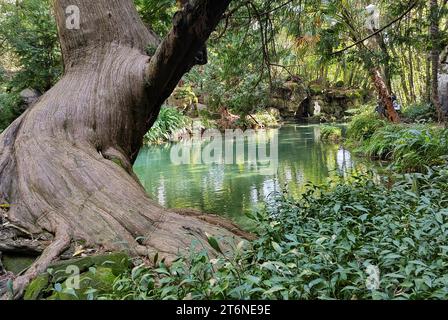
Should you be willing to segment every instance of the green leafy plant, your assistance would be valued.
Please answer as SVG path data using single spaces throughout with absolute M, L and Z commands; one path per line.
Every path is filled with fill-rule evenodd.
M 13 120 L 19 116 L 21 111 L 20 108 L 20 99 L 17 94 L 9 93 L 0 93 L 0 132 L 6 128 Z
M 171 139 L 173 134 L 180 130 L 190 126 L 191 120 L 176 109 L 168 107 L 163 107 L 160 112 L 158 118 L 149 132 L 145 135 L 144 139 L 146 144 L 160 144 L 167 141 Z
M 403 117 L 409 121 L 412 122 L 423 122 L 427 121 L 428 122 L 436 120 L 436 112 L 434 107 L 430 104 L 422 103 L 424 104 L 419 104 L 411 105 L 405 108 L 403 113 Z
M 299 201 L 291 199 L 285 194 L 277 196 L 277 206 L 249 215 L 258 222 L 258 239 L 251 242 L 243 242 L 232 248 L 233 254 L 223 251 L 219 239 L 208 240 L 210 244 L 220 255 L 212 257 L 196 243 L 188 252 L 169 266 L 162 261 L 156 263 L 156 268 L 149 268 L 142 265 L 116 279 L 113 291 L 98 298 L 105 299 L 448 299 L 448 277 L 446 271 L 448 264 L 448 168 L 429 168 L 425 174 L 398 175 L 384 179 L 372 173 L 355 176 L 348 180 L 335 180 L 320 186 L 310 184 Z
M 448 131 L 436 126 L 426 125 L 388 125 L 378 129 L 373 133 L 369 139 L 361 142 L 356 151 L 375 159 L 386 160 L 390 161 L 395 168 L 402 171 L 419 171 L 424 170 L 426 166 L 438 165 L 446 163 L 446 156 L 448 153 Z
M 341 141 L 343 137 L 341 128 L 329 125 L 325 125 L 321 126 L 321 139 L 322 141 L 331 142 L 339 142 Z
M 33 88 L 42 92 L 48 90 L 57 80 L 62 72 L 62 62 L 56 26 L 51 9 L 51 1 L 47 0 L 31 0 L 18 3 L 3 3 L 0 12 L 0 39 L 3 39 L 1 53 L 9 52 L 12 56 L 12 64 L 20 68 L 15 72 L 10 84 L 17 93 L 26 88 Z
M 368 106 L 366 111 L 360 113 L 354 116 L 348 127 L 347 134 L 348 139 L 357 143 L 367 140 L 376 132 L 376 130 L 386 125 L 386 121 L 381 119 L 376 115 L 371 112 L 372 107 Z
M 31 0 L 16 2 L 2 2 L 0 9 L 0 53 L 2 57 L 0 64 L 0 131 L 5 128 L 25 110 L 21 108 L 19 94 L 23 89 L 30 88 L 43 92 L 49 89 L 59 78 L 62 72 L 62 62 L 56 27 L 52 13 L 50 1 L 46 0 Z

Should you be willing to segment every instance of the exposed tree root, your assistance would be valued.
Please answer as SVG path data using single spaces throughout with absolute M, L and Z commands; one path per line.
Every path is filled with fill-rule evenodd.
M 14 280 L 13 292 L 15 300 L 22 297 L 26 287 L 30 282 L 32 280 L 40 274 L 46 271 L 48 267 L 52 262 L 58 258 L 60 254 L 66 250 L 70 245 L 71 241 L 71 237 L 69 235 L 69 231 L 67 227 L 62 224 L 58 227 L 55 237 L 54 241 L 46 248 L 42 254 L 32 265 L 24 275 L 20 276 Z
M 211 214 L 207 214 L 203 212 L 197 210 L 191 209 L 172 209 L 172 211 L 185 216 L 195 217 L 196 218 L 211 224 L 225 229 L 229 231 L 237 236 L 247 240 L 255 240 L 256 238 L 254 234 L 247 232 L 243 230 L 237 225 L 229 220 L 217 215 Z

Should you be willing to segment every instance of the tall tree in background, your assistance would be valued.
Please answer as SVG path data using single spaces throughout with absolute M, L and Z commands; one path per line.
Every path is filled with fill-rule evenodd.
M 150 200 L 131 169 L 142 144 L 143 136 L 153 124 L 163 103 L 171 93 L 183 75 L 199 62 L 203 62 L 202 52 L 206 41 L 228 7 L 230 0 L 193 0 L 186 4 L 175 14 L 172 29 L 161 43 L 142 23 L 132 0 L 54 0 L 54 8 L 64 62 L 65 72 L 59 82 L 0 135 L 0 204 L 9 203 L 8 221 L 38 239 L 52 237 L 52 241 L 29 270 L 14 282 L 15 292 L 19 297 L 27 283 L 70 246 L 72 240 L 85 241 L 86 245 L 111 250 L 126 250 L 132 254 L 151 255 L 160 252 L 167 257 L 173 257 L 181 250 L 188 247 L 194 238 L 204 237 L 205 232 L 220 235 L 234 235 L 227 230 L 233 226 L 210 216 L 187 216 L 166 210 Z M 67 11 L 75 14 L 79 7 L 80 28 L 67 29 Z M 144 52 L 148 46 L 158 47 L 152 58 Z
M 389 56 L 387 48 L 381 48 L 385 45 L 379 32 L 382 31 L 373 29 L 369 31 L 366 27 L 366 13 L 365 8 L 367 3 L 361 2 L 356 3 L 352 2 L 337 0 L 333 0 L 327 11 L 335 17 L 343 27 L 339 28 L 340 36 L 346 34 L 353 44 L 347 48 L 337 51 L 336 54 L 342 55 L 349 49 L 353 47 L 357 48 L 357 55 L 368 73 L 377 94 L 387 111 L 388 118 L 391 122 L 400 123 L 400 118 L 393 105 L 390 89 L 390 81 L 384 78 L 390 79 Z M 377 51 L 387 55 L 383 59 L 379 59 Z M 378 37 L 367 37 L 367 32 L 372 32 Z M 383 75 L 382 69 L 386 70 L 386 75 Z M 371 41 L 372 38 L 377 41 Z
M 431 102 L 436 109 L 438 121 L 441 122 L 443 121 L 443 114 L 439 94 L 439 81 L 438 81 L 440 66 L 439 62 L 440 54 L 440 49 L 439 26 L 440 20 L 439 7 L 438 0 L 429 0 L 429 9 L 430 30 L 429 30 L 431 45 L 431 51 L 430 55 L 431 63 Z

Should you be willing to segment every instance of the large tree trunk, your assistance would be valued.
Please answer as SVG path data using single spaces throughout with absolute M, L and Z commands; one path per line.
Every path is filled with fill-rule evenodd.
M 390 93 L 384 80 L 379 69 L 373 67 L 370 71 L 371 78 L 375 88 L 380 98 L 387 111 L 388 118 L 391 122 L 398 123 L 400 122 L 400 118 L 393 105 L 392 99 Z
M 7 221 L 36 236 L 47 232 L 55 236 L 53 241 L 25 275 L 15 280 L 16 295 L 20 296 L 25 285 L 68 247 L 72 241 L 84 241 L 87 246 L 100 247 L 106 250 L 125 250 L 134 255 L 152 255 L 157 252 L 170 259 L 190 245 L 192 239 L 205 238 L 205 232 L 220 236 L 243 235 L 235 226 L 216 217 L 196 214 L 195 217 L 166 210 L 149 199 L 132 170 L 132 165 L 138 154 L 144 135 L 156 119 L 161 106 L 183 75 L 198 61 L 197 56 L 231 0 L 193 0 L 175 15 L 173 29 L 160 45 L 139 19 L 132 0 L 54 0 L 54 6 L 65 67 L 64 77 L 42 97 L 40 101 L 14 122 L 0 137 L 0 203 L 10 203 Z M 81 22 L 79 31 L 66 29 L 66 8 L 71 5 L 79 6 Z M 144 52 L 147 45 L 159 46 L 151 60 Z
M 400 118 L 398 114 L 394 109 L 391 94 L 388 83 L 381 74 L 381 68 L 376 60 L 371 56 L 372 52 L 376 51 L 379 46 L 389 58 L 390 57 L 384 42 L 383 43 L 383 48 L 381 43 L 382 39 L 380 34 L 373 39 L 364 44 L 364 42 L 360 41 L 361 37 L 356 28 L 352 23 L 352 19 L 351 15 L 347 9 L 343 7 L 342 16 L 350 30 L 350 34 L 352 39 L 356 44 L 362 58 L 365 67 L 380 99 L 384 105 L 387 111 L 389 120 L 395 123 L 400 123 Z M 390 71 L 386 65 L 385 67 L 386 70 Z M 390 74 L 388 76 L 390 79 Z
M 384 80 L 388 90 L 391 94 L 392 91 L 392 73 L 390 63 L 391 65 L 391 56 L 390 56 L 386 42 L 385 42 L 382 34 L 380 33 L 379 33 L 374 36 L 378 45 L 381 50 L 383 57 Z
M 443 114 L 440 101 L 439 94 L 439 83 L 438 79 L 439 73 L 439 59 L 440 55 L 439 32 L 439 9 L 438 0 L 429 0 L 430 12 L 430 32 L 431 46 L 432 46 L 430 55 L 431 59 L 431 102 L 436 109 L 438 121 L 442 122 L 443 118 Z

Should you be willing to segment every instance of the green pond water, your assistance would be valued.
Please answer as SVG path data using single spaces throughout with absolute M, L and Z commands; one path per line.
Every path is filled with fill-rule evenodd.
M 203 164 L 201 158 L 206 150 L 213 157 L 218 151 L 209 152 L 211 139 L 188 141 L 180 143 L 146 147 L 141 151 L 134 168 L 142 183 L 151 197 L 166 208 L 194 208 L 202 211 L 226 216 L 242 226 L 251 226 L 244 213 L 256 210 L 263 205 L 274 205 L 272 199 L 284 189 L 297 198 L 303 191 L 308 181 L 318 184 L 326 183 L 329 177 L 336 175 L 350 175 L 364 165 L 353 157 L 350 152 L 336 144 L 321 143 L 320 138 L 320 127 L 316 125 L 287 124 L 279 129 L 269 129 L 265 136 L 269 138 L 261 141 L 269 141 L 266 147 L 268 158 L 273 159 L 276 153 L 278 154 L 278 164 L 273 161 L 254 165 L 254 159 L 248 155 L 261 144 L 255 139 L 243 139 L 245 160 L 241 158 L 242 149 L 237 149 L 238 142 L 232 138 L 223 138 L 222 145 L 233 146 L 233 152 L 239 156 L 239 161 L 225 161 L 225 149 L 221 163 Z M 173 161 L 173 154 L 188 154 L 172 150 L 181 146 L 190 152 L 190 164 L 180 164 L 177 158 Z

